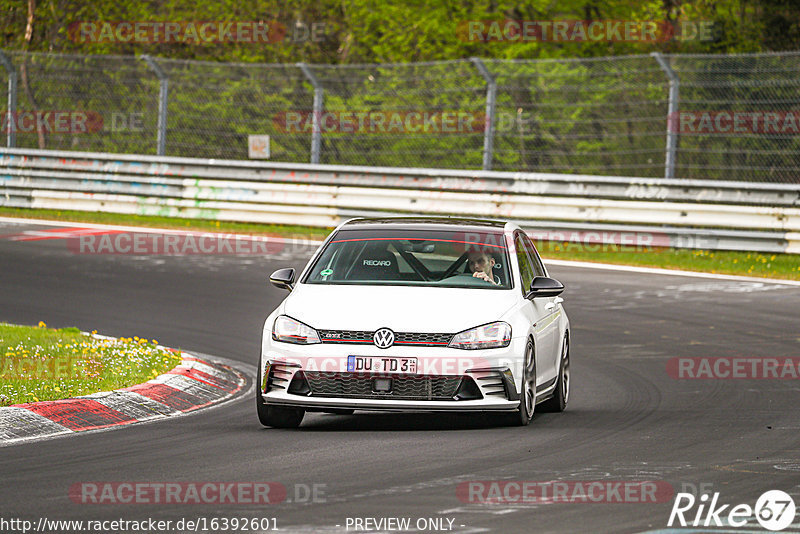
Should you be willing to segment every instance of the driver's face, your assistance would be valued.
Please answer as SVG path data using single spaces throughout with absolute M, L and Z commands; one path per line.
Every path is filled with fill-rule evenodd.
M 471 272 L 483 272 L 491 276 L 492 274 L 492 269 L 495 264 L 495 260 L 490 255 L 483 253 L 470 253 L 468 257 L 468 264 Z

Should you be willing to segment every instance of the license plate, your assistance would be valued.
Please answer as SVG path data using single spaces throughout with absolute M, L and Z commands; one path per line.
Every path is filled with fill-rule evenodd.
M 347 369 L 348 372 L 369 372 L 392 373 L 404 373 L 417 374 L 417 358 L 397 357 L 357 356 L 348 356 Z

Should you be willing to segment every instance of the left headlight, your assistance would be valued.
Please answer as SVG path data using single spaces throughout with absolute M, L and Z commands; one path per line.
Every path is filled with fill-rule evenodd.
M 510 344 L 511 336 L 511 327 L 508 323 L 502 322 L 496 322 L 480 326 L 461 332 L 455 335 L 448 346 L 452 348 L 467 349 L 482 349 L 506 347 Z
M 272 331 L 272 339 L 278 341 L 302 345 L 321 343 L 318 333 L 311 327 L 303 323 L 285 315 L 281 315 L 275 319 Z

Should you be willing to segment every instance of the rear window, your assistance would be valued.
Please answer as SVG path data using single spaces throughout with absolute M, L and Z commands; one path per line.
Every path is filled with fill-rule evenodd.
M 492 289 L 508 289 L 512 286 L 508 265 L 508 255 L 503 233 L 440 231 L 412 231 L 390 230 L 375 231 L 353 230 L 338 232 L 322 251 L 303 282 L 310 284 L 404 285 Z

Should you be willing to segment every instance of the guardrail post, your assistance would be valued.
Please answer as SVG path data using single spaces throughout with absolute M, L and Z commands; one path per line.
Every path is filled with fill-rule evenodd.
M 305 63 L 298 63 L 297 65 L 312 85 L 314 89 L 313 98 L 313 103 L 311 155 L 310 163 L 314 164 L 318 164 L 320 159 L 321 143 L 321 127 L 320 122 L 322 117 L 324 93 L 323 87 Z
M 159 98 L 158 121 L 157 148 L 157 155 L 161 156 L 165 155 L 166 140 L 167 118 L 168 88 L 168 77 L 161 67 L 157 64 L 155 60 L 148 55 L 142 55 L 141 58 L 147 63 L 151 70 L 155 73 L 159 80 Z
M 482 165 L 483 170 L 491 170 L 493 157 L 493 144 L 495 124 L 496 91 L 497 89 L 496 81 L 480 59 L 476 57 L 469 58 L 487 83 L 486 110 L 484 133 L 483 164 Z
M 657 52 L 650 53 L 656 60 L 669 79 L 669 88 L 668 107 L 667 130 L 666 152 L 665 165 L 665 178 L 674 178 L 679 124 L 678 120 L 679 94 L 679 87 L 680 81 L 678 76 L 665 59 L 661 53 Z
M 8 74 L 8 98 L 7 109 L 8 117 L 7 148 L 13 148 L 16 144 L 16 128 L 17 122 L 15 117 L 17 101 L 17 73 L 15 68 L 9 57 L 0 49 L 0 62 L 2 62 Z

